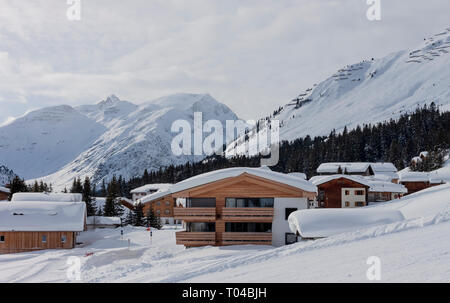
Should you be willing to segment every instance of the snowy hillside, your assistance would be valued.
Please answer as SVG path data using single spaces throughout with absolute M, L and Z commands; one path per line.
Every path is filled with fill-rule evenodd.
M 51 182 L 56 190 L 70 185 L 74 177 L 92 176 L 97 183 L 103 178 L 110 179 L 115 174 L 128 178 L 133 176 L 142 175 L 144 169 L 153 169 L 172 164 L 180 164 L 193 159 L 187 156 L 176 157 L 171 153 L 170 144 L 175 134 L 171 133 L 171 126 L 174 121 L 180 119 L 186 120 L 193 125 L 193 111 L 202 111 L 204 120 L 217 119 L 221 121 L 237 119 L 236 115 L 227 107 L 208 95 L 186 94 L 176 94 L 138 105 L 125 101 L 113 96 L 95 105 L 85 105 L 74 108 L 67 106 L 61 106 L 46 108 L 29 113 L 7 125 L 0 128 L 0 164 L 5 164 L 26 179 L 42 178 L 47 183 Z
M 351 128 L 359 124 L 378 122 L 395 118 L 406 111 L 414 110 L 418 105 L 429 104 L 433 101 L 444 110 L 450 110 L 450 27 L 444 31 L 427 39 L 418 47 L 412 50 L 401 51 L 390 54 L 383 58 L 366 60 L 343 67 L 326 80 L 306 90 L 293 100 L 284 106 L 273 118 L 280 121 L 280 134 L 282 140 L 291 140 L 308 135 L 328 135 L 333 128 L 340 132 L 346 126 Z M 233 143 L 228 146 L 228 151 L 237 145 Z M 237 147 L 243 142 L 242 137 L 238 142 Z
M 120 229 L 83 232 L 78 239 L 85 246 L 69 250 L 56 250 L 6 255 L 0 255 L 0 282 L 70 282 L 66 274 L 69 267 L 67 261 L 69 257 L 78 256 L 81 262 L 81 282 L 219 282 L 223 283 L 230 282 L 370 282 L 365 275 L 369 267 L 366 262 L 369 256 L 378 256 L 381 261 L 381 282 L 450 282 L 450 273 L 446 264 L 450 264 L 448 233 L 450 225 L 450 185 L 442 185 L 413 194 L 403 199 L 372 207 L 362 208 L 366 211 L 389 208 L 400 210 L 405 217 L 404 221 L 373 226 L 334 235 L 324 239 L 313 241 L 305 241 L 282 247 L 243 245 L 224 247 L 206 247 L 186 249 L 182 246 L 175 244 L 175 229 L 169 226 L 160 231 L 154 230 L 152 240 L 144 227 L 124 227 L 124 238 L 121 240 Z M 128 249 L 128 238 L 132 243 Z

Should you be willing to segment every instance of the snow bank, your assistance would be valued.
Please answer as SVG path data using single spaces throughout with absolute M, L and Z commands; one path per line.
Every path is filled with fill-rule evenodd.
M 14 193 L 12 198 L 12 202 L 23 201 L 36 201 L 57 202 L 82 202 L 82 194 L 76 193 Z
M 55 202 L 30 201 L 24 202 L 20 201 L 11 203 L 0 203 L 0 231 L 83 231 L 84 229 L 86 206 L 84 202 L 61 203 Z
M 365 228 L 372 226 L 392 223 L 404 220 L 402 213 L 398 210 L 386 209 L 371 209 L 360 208 L 356 209 L 316 209 L 302 210 L 291 213 L 288 220 L 291 231 L 295 233 L 298 231 L 301 237 L 306 238 L 321 238 L 333 235 Z

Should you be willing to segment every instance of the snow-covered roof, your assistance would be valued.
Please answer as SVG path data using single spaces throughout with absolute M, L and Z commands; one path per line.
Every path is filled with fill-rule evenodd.
M 175 184 L 168 190 L 155 193 L 142 198 L 136 202 L 146 203 L 150 202 L 170 194 L 182 191 L 199 186 L 225 179 L 239 176 L 245 173 L 276 182 L 282 183 L 302 190 L 308 192 L 317 193 L 317 187 L 313 184 L 296 176 L 286 174 L 272 171 L 273 170 L 262 168 L 236 167 L 232 168 L 229 168 L 217 170 L 199 175 L 190 178 Z
M 336 174 L 334 175 L 316 176 L 312 177 L 309 181 L 313 183 L 313 184 L 317 186 L 331 181 L 343 178 L 346 179 L 353 181 L 366 186 L 370 187 L 370 182 L 366 179 L 360 176 L 350 175 Z
M 0 186 L 0 192 L 6 193 L 10 193 L 10 189 L 9 189 L 5 187 Z
M 323 163 L 317 168 L 317 172 L 320 173 L 336 173 L 340 170 L 338 169 L 341 168 L 342 172 L 346 171 L 349 173 L 360 173 L 364 172 L 369 168 L 370 164 L 371 163 L 361 162 L 332 162 L 328 163 Z
M 408 191 L 406 187 L 404 185 L 395 183 L 376 180 L 370 180 L 369 183 L 370 185 L 369 192 L 380 192 L 401 193 L 407 193 Z
M 54 202 L 34 201 L 20 202 L 0 203 L 0 231 L 83 231 L 85 222 L 86 206 L 85 202 L 72 202 L 64 203 Z
M 429 182 L 429 177 L 428 173 L 422 172 L 417 172 L 406 170 L 402 170 L 404 171 L 399 172 L 399 182 Z
M 397 172 L 376 172 L 374 176 L 370 176 L 373 177 L 375 179 L 380 180 L 387 181 L 396 180 L 394 179 L 399 179 L 399 176 Z
M 292 173 L 287 174 L 293 176 L 300 178 L 304 180 L 307 180 L 307 177 L 305 173 L 296 172 L 292 172 Z
M 156 190 L 157 191 L 164 191 L 171 187 L 174 184 L 166 183 L 160 183 L 158 184 L 148 184 L 134 189 L 129 192 L 132 193 L 147 193 L 147 192 Z
M 96 224 L 105 225 L 120 225 L 121 223 L 121 218 L 119 217 L 113 217 L 95 216 L 89 216 L 91 217 L 87 217 L 87 225 L 92 225 Z
M 292 232 L 299 232 L 300 236 L 307 238 L 319 238 L 328 237 L 337 234 L 356 230 L 372 226 L 392 223 L 404 220 L 403 214 L 399 210 L 391 209 L 361 208 L 356 209 L 315 209 L 301 210 L 291 213 L 288 219 L 289 226 Z
M 82 194 L 76 193 L 30 193 L 26 192 L 24 193 L 14 193 L 11 201 L 14 202 L 23 201 L 21 202 L 28 201 L 34 201 L 57 202 L 82 202 Z
M 375 173 L 393 172 L 397 172 L 397 168 L 392 163 L 388 162 L 331 162 L 329 163 L 322 163 L 317 169 L 317 173 L 337 173 L 340 166 L 342 172 L 346 171 L 349 173 L 362 173 L 366 171 L 370 166 Z
M 396 173 L 398 170 L 393 163 L 387 162 L 377 162 L 373 163 L 369 163 L 372 168 L 375 174 L 380 173 Z
M 317 189 L 315 185 L 308 181 L 302 180 L 297 177 L 286 174 L 258 168 L 240 167 L 235 167 L 233 168 L 229 168 L 217 170 L 192 177 L 173 185 L 171 189 L 171 193 L 182 191 L 191 188 L 228 178 L 236 177 L 245 173 L 273 181 L 285 184 L 308 192 L 312 192 L 316 193 Z

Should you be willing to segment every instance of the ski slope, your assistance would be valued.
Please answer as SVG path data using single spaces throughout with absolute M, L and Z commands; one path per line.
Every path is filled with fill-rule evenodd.
M 69 279 L 66 274 L 69 265 L 66 263 L 69 257 L 80 257 L 81 266 L 81 282 L 112 282 L 117 283 L 140 282 L 369 282 L 365 274 L 369 267 L 366 263 L 368 256 L 378 256 L 381 261 L 381 282 L 450 282 L 450 242 L 447 234 L 450 229 L 450 185 L 443 185 L 408 196 L 410 197 L 365 209 L 390 207 L 402 211 L 407 218 L 403 221 L 375 226 L 334 235 L 321 240 L 300 242 L 289 246 L 279 247 L 246 245 L 225 247 L 207 247 L 186 249 L 175 244 L 175 227 L 168 227 L 160 231 L 154 231 L 152 240 L 145 228 L 126 227 L 123 241 L 120 235 L 120 230 L 101 230 L 84 232 L 79 239 L 84 242 L 84 246 L 71 250 L 46 251 L 8 255 L 0 255 L 0 282 L 77 282 Z M 128 249 L 128 238 L 132 243 Z

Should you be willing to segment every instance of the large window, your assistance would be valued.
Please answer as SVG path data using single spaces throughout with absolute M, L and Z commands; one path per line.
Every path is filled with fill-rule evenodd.
M 212 208 L 216 207 L 216 202 L 215 198 L 188 198 L 187 200 L 186 207 L 192 207 L 209 208 L 211 207 Z
M 245 207 L 254 208 L 273 208 L 274 206 L 274 198 L 226 198 L 226 207 L 247 208 Z
M 186 223 L 186 231 L 191 232 L 215 232 L 215 223 L 205 223 L 193 222 L 190 222 Z
M 225 231 L 228 232 L 271 232 L 272 230 L 272 224 L 270 223 L 241 223 L 228 222 L 225 226 Z

